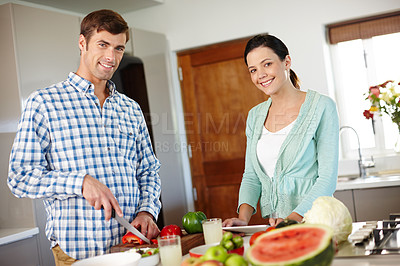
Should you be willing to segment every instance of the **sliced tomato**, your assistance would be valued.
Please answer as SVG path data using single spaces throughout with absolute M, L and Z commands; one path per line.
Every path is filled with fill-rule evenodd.
M 257 237 L 258 237 L 262 234 L 267 232 L 265 231 L 260 231 L 255 233 L 251 236 L 251 237 L 249 241 L 250 246 L 253 245 Z
M 261 231 L 254 233 L 251 237 L 249 241 L 250 246 L 254 244 L 255 241 L 258 237 L 259 236 L 264 233 L 269 232 L 276 229 L 275 226 L 272 226 L 268 227 L 265 231 Z

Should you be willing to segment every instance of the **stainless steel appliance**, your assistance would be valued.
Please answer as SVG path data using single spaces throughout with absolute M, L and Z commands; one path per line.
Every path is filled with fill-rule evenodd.
M 353 233 L 349 237 L 349 241 L 343 243 L 338 246 L 338 251 L 335 257 L 360 257 L 376 255 L 400 254 L 400 213 L 396 213 L 394 214 L 390 214 L 389 220 L 363 222 L 359 223 L 354 223 Z

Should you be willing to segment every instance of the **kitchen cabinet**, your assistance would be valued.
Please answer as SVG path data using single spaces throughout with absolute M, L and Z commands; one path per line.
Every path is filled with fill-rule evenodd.
M 375 188 L 355 190 L 353 192 L 354 200 L 356 208 L 356 216 L 358 221 L 379 220 L 385 220 L 389 219 L 389 213 L 400 213 L 400 186 L 396 187 Z
M 37 244 L 37 237 L 36 235 L 26 239 L 18 241 L 3 245 L 0 245 L 0 265 L 5 266 L 10 266 L 21 265 L 28 266 L 47 265 L 40 263 L 39 254 L 39 248 Z
M 65 79 L 70 71 L 76 71 L 79 64 L 79 53 L 78 42 L 80 26 L 80 17 L 16 4 L 8 3 L 0 6 L 0 32 L 2 39 L 0 53 L 2 60 L 0 71 L 0 78 L 2 82 L 0 89 L 0 147 L 4 154 L 0 156 L 0 175 L 5 178 L 8 174 L 8 164 L 9 154 L 23 105 L 30 94 L 37 89 L 45 87 Z M 47 239 L 44 232 L 46 217 L 41 200 L 19 199 L 11 194 L 4 179 L 0 184 L 0 210 L 3 215 L 0 221 L 0 228 L 38 227 L 40 231 L 38 235 L 32 238 L 5 245 L 0 246 L 1 265 L 38 265 L 47 266 L 54 265 L 54 260 L 50 248 L 50 243 Z M 12 263 L 2 261 L 8 258 Z M 40 263 L 36 260 L 40 259 Z
M 358 189 L 342 190 L 334 192 L 334 197 L 342 201 L 349 210 L 352 216 L 353 220 L 359 222 L 363 221 L 382 220 L 389 219 L 389 213 L 400 213 L 400 186 L 394 186 L 392 187 L 384 187 L 372 188 Z
M 333 196 L 345 204 L 344 205 L 348 208 L 348 209 L 350 213 L 353 220 L 354 221 L 356 221 L 355 210 L 353 195 L 353 191 L 351 190 L 346 190 L 344 191 L 336 191 Z

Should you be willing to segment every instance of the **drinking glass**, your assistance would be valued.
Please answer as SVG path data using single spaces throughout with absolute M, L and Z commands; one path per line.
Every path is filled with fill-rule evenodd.
M 181 265 L 182 261 L 182 257 L 181 240 L 180 236 L 176 235 L 171 235 L 167 236 L 157 237 L 160 255 L 161 262 L 163 266 L 177 266 Z
M 210 244 L 219 243 L 222 239 L 222 234 L 223 236 L 222 229 L 222 222 L 221 218 L 213 218 L 211 219 L 206 219 L 202 221 L 202 225 L 204 238 L 205 240 L 205 244 Z

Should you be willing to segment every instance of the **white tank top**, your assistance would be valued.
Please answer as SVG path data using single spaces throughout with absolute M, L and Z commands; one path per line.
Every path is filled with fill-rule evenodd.
M 276 132 L 269 132 L 263 125 L 262 135 L 257 144 L 257 154 L 258 160 L 264 170 L 270 178 L 273 178 L 275 169 L 275 167 L 280 149 L 283 143 L 293 126 L 296 120 L 295 120 L 284 128 Z

